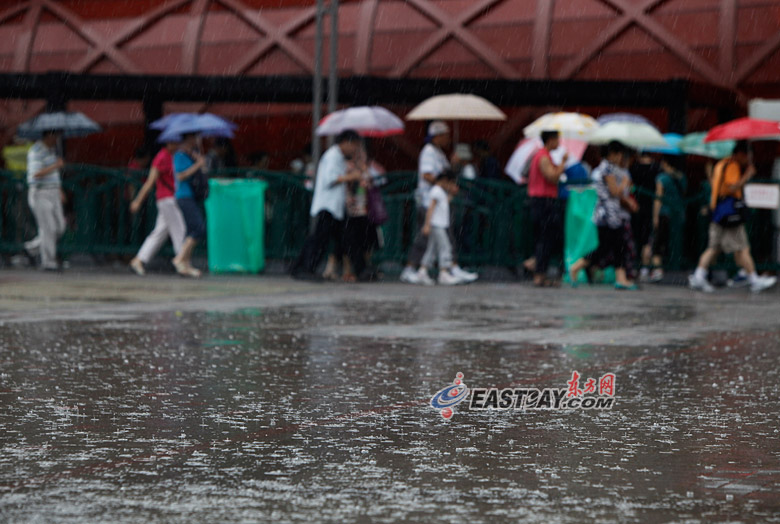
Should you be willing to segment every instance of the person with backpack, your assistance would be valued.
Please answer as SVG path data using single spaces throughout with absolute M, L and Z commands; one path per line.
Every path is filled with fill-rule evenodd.
M 714 292 L 714 287 L 707 281 L 707 272 L 709 267 L 715 260 L 721 251 L 725 253 L 733 253 L 735 262 L 747 273 L 751 291 L 757 293 L 774 286 L 776 282 L 776 277 L 761 277 L 757 275 L 744 223 L 747 210 L 743 201 L 743 187 L 755 174 L 755 168 L 749 157 L 749 147 L 747 141 L 740 141 L 736 145 L 731 156 L 718 162 L 713 170 L 711 195 L 709 208 L 712 214 L 709 230 L 709 241 L 707 249 L 701 255 L 695 273 L 689 276 L 689 288 L 709 293 Z
M 173 157 L 176 186 L 175 197 L 184 219 L 187 231 L 185 240 L 180 252 L 172 261 L 177 272 L 184 276 L 197 278 L 201 276 L 201 272 L 192 266 L 191 261 L 193 252 L 197 244 L 206 238 L 206 225 L 201 209 L 201 205 L 208 195 L 208 181 L 206 175 L 206 159 L 200 152 L 198 146 L 199 135 L 195 133 L 182 135 L 182 144 Z
M 157 211 L 156 223 L 153 230 L 144 241 L 138 253 L 130 262 L 130 268 L 140 276 L 146 275 L 145 266 L 155 255 L 170 236 L 176 256 L 181 252 L 184 241 L 186 229 L 183 215 L 176 202 L 173 155 L 179 145 L 174 142 L 169 142 L 159 151 L 152 162 L 148 178 L 130 205 L 131 214 L 136 214 L 146 200 L 150 191 L 155 188 Z

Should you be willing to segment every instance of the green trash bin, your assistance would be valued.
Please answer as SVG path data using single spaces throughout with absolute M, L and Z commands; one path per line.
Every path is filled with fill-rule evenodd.
M 208 262 L 210 271 L 216 273 L 236 272 L 255 273 L 262 271 L 265 266 L 264 241 L 265 231 L 265 192 L 268 185 L 264 180 L 242 180 L 210 179 L 209 184 L 209 195 L 205 204 L 207 217 L 208 247 Z
M 571 189 L 567 203 L 565 221 L 565 232 L 564 249 L 565 269 L 564 280 L 569 282 L 569 267 L 576 261 L 590 253 L 598 247 L 598 228 L 593 222 L 593 215 L 598 199 L 596 190 L 591 187 Z M 614 274 L 614 268 L 607 268 L 602 272 L 596 272 L 595 278 L 596 282 L 613 283 L 615 279 Z M 583 270 L 578 276 L 578 283 L 587 282 L 587 278 Z

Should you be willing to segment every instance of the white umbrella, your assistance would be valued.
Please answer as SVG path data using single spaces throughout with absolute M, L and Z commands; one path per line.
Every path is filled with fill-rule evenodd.
M 333 112 L 321 120 L 316 132 L 318 136 L 327 136 L 336 135 L 346 130 L 351 129 L 356 131 L 363 136 L 377 138 L 403 134 L 405 126 L 401 119 L 385 108 L 376 106 L 360 106 Z
M 502 121 L 507 119 L 506 115 L 496 106 L 482 97 L 468 94 L 451 94 L 435 96 L 428 99 L 418 105 L 406 116 L 407 120 L 493 120 Z
M 599 126 L 595 119 L 585 114 L 568 112 L 547 113 L 539 118 L 524 129 L 524 135 L 529 138 L 539 138 L 544 131 L 559 131 L 563 139 L 574 139 L 587 141 L 592 134 L 597 130 Z
M 597 118 L 598 125 L 604 125 L 611 122 L 623 122 L 644 123 L 658 129 L 654 124 L 646 118 L 640 115 L 632 113 L 611 113 L 602 115 Z
M 669 144 L 660 132 L 652 126 L 647 124 L 633 122 L 619 121 L 612 121 L 600 127 L 589 139 L 589 143 L 597 145 L 601 145 L 606 144 L 612 141 L 617 141 L 627 146 L 635 148 L 656 147 L 669 147 Z

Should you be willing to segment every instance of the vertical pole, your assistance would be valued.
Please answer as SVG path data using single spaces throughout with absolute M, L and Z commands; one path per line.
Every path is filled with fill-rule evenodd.
M 324 6 L 324 0 L 317 0 L 316 13 L 316 31 L 315 42 L 314 63 L 312 117 L 312 158 L 315 165 L 319 160 L 321 151 L 319 138 L 316 133 L 316 129 L 322 116 L 322 81 L 323 77 L 322 70 L 323 26 Z
M 337 110 L 338 96 L 338 54 L 339 32 L 339 0 L 331 0 L 330 11 L 330 19 L 331 23 L 330 34 L 329 75 L 328 96 L 328 112 L 332 113 Z M 333 137 L 329 137 L 328 144 L 332 145 L 333 141 Z
M 145 125 L 145 136 L 144 145 L 148 153 L 153 156 L 156 152 L 157 147 L 156 140 L 160 134 L 160 132 L 149 128 L 149 124 L 163 117 L 163 100 L 156 95 L 150 95 L 143 98 L 143 106 Z

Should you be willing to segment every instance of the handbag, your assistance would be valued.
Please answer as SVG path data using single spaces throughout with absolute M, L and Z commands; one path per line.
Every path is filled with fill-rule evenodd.
M 200 169 L 191 176 L 189 180 L 194 199 L 197 201 L 202 202 L 206 200 L 209 194 L 208 178 L 204 170 Z
M 738 226 L 746 222 L 748 210 L 746 204 L 741 200 L 734 197 L 724 197 L 718 200 L 712 215 L 712 221 L 723 227 L 729 228 Z M 721 176 L 721 188 L 723 183 L 723 176 Z M 725 171 L 725 164 L 722 169 Z
M 369 221 L 376 226 L 380 226 L 387 222 L 389 218 L 385 204 L 381 194 L 378 188 L 372 186 L 367 189 L 366 198 L 367 196 L 367 212 Z
M 743 201 L 733 197 L 725 197 L 718 201 L 712 216 L 712 221 L 723 227 L 735 227 L 744 223 L 747 218 L 747 207 Z

